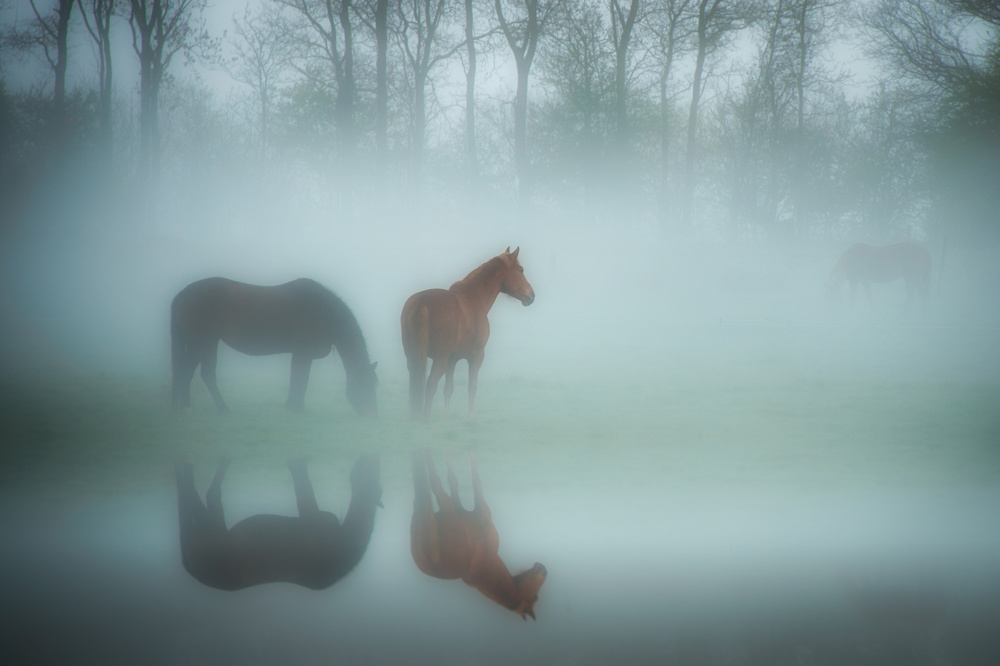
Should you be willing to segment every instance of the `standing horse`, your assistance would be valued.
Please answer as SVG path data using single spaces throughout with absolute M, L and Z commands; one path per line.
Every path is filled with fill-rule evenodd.
M 460 579 L 500 605 L 522 616 L 535 619 L 533 608 L 538 598 L 538 592 L 547 577 L 547 569 L 538 563 L 526 571 L 512 576 L 498 554 L 499 539 L 489 508 L 485 502 L 474 455 L 471 460 L 474 507 L 472 511 L 463 509 L 458 493 L 458 482 L 449 459 L 447 463 L 447 478 L 451 496 L 444 491 L 429 453 L 415 452 L 413 457 L 414 507 L 411 523 L 411 554 L 419 570 L 430 576 L 443 579 Z M 434 513 L 432 494 L 437 500 L 439 511 Z
M 207 505 L 202 503 L 194 484 L 193 465 L 180 462 L 176 467 L 180 543 L 183 567 L 197 580 L 210 587 L 230 591 L 271 582 L 287 582 L 316 590 L 326 589 L 344 577 L 357 565 L 367 548 L 373 529 L 376 507 L 382 507 L 378 455 L 361 457 L 351 470 L 351 501 L 342 524 L 334 514 L 319 510 L 304 460 L 290 464 L 299 517 L 264 514 L 252 515 L 227 530 L 221 496 L 221 485 L 230 461 L 221 461 L 206 494 Z
M 444 414 L 447 419 L 454 383 L 454 371 L 459 360 L 467 360 L 469 368 L 468 401 L 468 418 L 473 419 L 478 373 L 484 358 L 484 351 L 490 331 L 487 315 L 500 292 L 519 299 L 526 307 L 533 302 L 535 295 L 518 260 L 519 248 L 511 252 L 509 246 L 505 252 L 481 265 L 448 289 L 430 289 L 413 294 L 404 305 L 401 316 L 402 341 L 410 378 L 409 390 L 411 419 L 429 418 L 432 402 L 440 377 L 445 376 L 444 399 Z M 432 360 L 430 375 L 425 378 L 428 357 Z
M 833 301 L 839 297 L 840 288 L 845 280 L 850 283 L 852 303 L 859 284 L 863 287 L 870 303 L 871 299 L 871 284 L 892 282 L 901 278 L 905 280 L 908 307 L 916 291 L 921 295 L 922 305 L 926 306 L 929 290 L 932 262 L 930 254 L 923 248 L 913 243 L 902 243 L 885 246 L 875 246 L 859 243 L 854 245 L 844 252 L 830 273 L 827 289 L 828 295 Z
M 257 286 L 215 277 L 193 282 L 179 292 L 172 302 L 171 316 L 173 403 L 175 409 L 190 409 L 190 384 L 197 366 L 201 364 L 201 375 L 219 411 L 228 410 L 217 387 L 216 372 L 218 343 L 220 339 L 237 351 L 253 356 L 292 353 L 290 387 L 286 407 L 302 411 L 312 361 L 327 356 L 334 346 L 339 351 L 346 373 L 346 390 L 348 401 L 360 415 L 377 415 L 375 363 L 370 363 L 366 343 L 356 319 L 344 302 L 325 287 L 310 279 L 300 279 L 277 286 Z

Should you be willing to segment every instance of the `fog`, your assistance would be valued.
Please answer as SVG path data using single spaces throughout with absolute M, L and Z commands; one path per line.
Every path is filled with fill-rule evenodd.
M 462 63 L 454 59 L 431 74 L 426 143 L 414 148 L 414 97 L 398 43 L 390 55 L 391 110 L 384 153 L 374 146 L 372 36 L 359 29 L 356 137 L 339 134 L 330 72 L 309 80 L 293 66 L 282 73 L 269 135 L 252 98 L 213 65 L 175 60 L 160 97 L 158 169 L 142 168 L 135 69 L 125 21 L 115 25 L 116 82 L 112 134 L 99 132 L 86 34 L 72 34 L 67 128 L 48 115 L 50 72 L 29 48 L 10 59 L 8 32 L 0 37 L 0 291 L 0 625 L 15 663 L 347 664 L 1000 664 L 1000 270 L 993 145 L 972 130 L 985 111 L 953 90 L 932 94 L 899 72 L 868 87 L 873 61 L 834 64 L 838 54 L 861 58 L 860 23 L 832 14 L 798 92 L 780 68 L 798 41 L 774 5 L 774 32 L 752 23 L 708 61 L 698 142 L 685 141 L 694 50 L 681 50 L 661 110 L 654 50 L 630 61 L 628 134 L 614 132 L 612 59 L 600 29 L 587 33 L 602 65 L 578 68 L 571 49 L 541 48 L 528 99 L 528 169 L 514 159 L 513 68 L 503 42 L 484 50 L 475 110 L 479 143 L 475 174 L 464 157 Z M 313 363 L 303 414 L 285 411 L 290 356 L 251 357 L 220 344 L 218 382 L 232 412 L 217 415 L 203 380 L 194 376 L 190 412 L 171 409 L 170 302 L 188 284 L 213 275 L 262 286 L 311 277 L 339 295 L 357 318 L 378 376 L 378 419 L 359 418 L 345 398 L 345 370 L 337 351 Z M 319 506 L 344 519 L 352 493 L 347 470 L 369 452 L 380 454 L 383 504 L 358 567 L 322 592 L 277 582 L 228 593 L 199 583 L 182 565 L 174 462 L 190 459 L 202 495 L 220 458 L 233 458 L 222 492 L 227 525 L 260 514 L 297 515 L 288 462 L 307 459 Z M 450 420 L 443 420 L 440 387 L 429 423 L 411 422 L 399 314 L 411 293 L 454 283 L 507 248 L 514 249 L 536 296 L 530 307 L 502 294 L 492 308 L 474 421 L 465 421 L 467 366 L 459 362 Z M 463 583 L 421 574 L 410 551 L 411 454 L 424 449 L 453 460 L 466 507 L 472 499 L 468 460 L 475 454 L 505 564 L 515 574 L 540 561 L 549 573 L 528 622 Z M 829 290 L 837 260 L 855 243 L 882 245 L 916 242 L 932 257 L 929 297 L 909 299 L 903 280 Z M 569 44 L 577 26 L 600 26 L 604 6 L 569 3 L 584 13 L 555 27 Z M 28 23 L 25 3 L 0 3 L 0 22 Z M 599 100 L 574 97 L 585 69 L 604 92 Z M 210 28 L 229 24 L 229 2 L 208 11 Z M 779 79 L 785 96 L 766 96 L 763 83 Z M 777 59 L 757 57 L 767 34 L 772 42 Z M 786 112 L 804 94 L 801 119 Z M 865 72 L 850 81 L 839 65 Z M 988 30 L 972 46 L 990 46 Z
M 551 572 L 536 609 L 539 621 L 527 624 L 462 584 L 423 577 L 411 563 L 407 539 L 412 491 L 403 454 L 384 461 L 385 504 L 362 564 L 335 587 L 319 594 L 281 583 L 229 594 L 206 588 L 187 576 L 178 558 L 175 496 L 164 472 L 143 489 L 58 501 L 29 486 L 8 493 L 2 508 L 4 608 L 16 651 L 42 661 L 205 663 L 503 663 L 514 660 L 532 663 L 772 663 L 823 658 L 826 663 L 972 663 L 998 654 L 990 629 L 1000 612 L 995 451 L 998 417 L 968 404 L 985 465 L 977 476 L 958 471 L 947 485 L 920 483 L 921 472 L 875 481 L 863 461 L 945 447 L 961 414 L 928 415 L 926 432 L 888 422 L 859 445 L 855 472 L 841 437 L 867 408 L 893 408 L 880 389 L 982 385 L 993 391 L 1000 376 L 995 252 L 980 248 L 948 248 L 925 311 L 897 280 L 833 305 L 824 298 L 826 280 L 844 241 L 734 245 L 671 235 L 641 220 L 607 220 L 570 207 L 498 208 L 472 201 L 473 214 L 385 203 L 340 215 L 223 221 L 162 217 L 152 229 L 131 229 L 131 219 L 81 222 L 67 205 L 58 224 L 27 225 L 2 248 L 5 372 L 13 386 L 32 386 L 39 372 L 150 378 L 164 399 L 154 410 L 169 410 L 169 301 L 184 284 L 213 274 L 265 285 L 308 275 L 336 291 L 357 315 L 380 376 L 380 421 L 423 433 L 416 438 L 441 451 L 504 427 L 498 413 L 538 426 L 530 475 L 484 470 L 486 494 L 501 536 L 501 554 L 513 572 L 540 560 Z M 538 298 L 529 308 L 501 295 L 493 307 L 476 431 L 444 431 L 406 422 L 405 363 L 399 340 L 399 309 L 409 293 L 455 281 L 508 246 L 515 247 Z M 566 412 L 589 428 L 642 430 L 678 419 L 699 429 L 669 460 L 644 471 L 626 442 L 612 435 L 600 456 L 589 446 L 550 449 L 545 415 Z M 261 480 L 237 460 L 225 497 L 229 524 L 256 512 L 294 515 L 291 487 L 278 468 Z M 831 467 L 824 471 L 822 459 L 769 457 L 769 435 L 786 419 L 808 421 L 844 423 L 807 436 L 829 443 Z M 287 386 L 287 358 L 251 358 L 223 349 L 218 375 L 226 396 L 245 381 Z M 918 606 L 925 598 L 947 600 L 944 618 L 866 620 L 851 592 Z M 320 506 L 343 516 L 349 494 L 345 475 L 323 475 Z M 505 413 L 496 385 L 542 386 L 535 398 Z M 314 384 L 343 382 L 340 363 L 327 359 L 314 364 Z M 872 386 L 870 406 L 837 400 L 841 386 Z M 735 459 L 717 459 L 698 443 L 728 436 Z M 215 458 L 195 457 L 202 492 Z M 60 210 L 59 200 L 36 202 L 36 211 Z M 210 409 L 196 378 L 196 410 Z M 461 364 L 455 401 L 463 405 L 465 385 Z M 464 455 L 455 463 L 469 499 Z M 921 419 L 900 407 L 885 419 Z M 314 398 L 307 409 L 320 413 L 329 406 Z M 251 404 L 227 418 L 246 418 Z M 648 479 L 662 466 L 662 484 Z M 793 393 L 806 402 L 781 404 Z

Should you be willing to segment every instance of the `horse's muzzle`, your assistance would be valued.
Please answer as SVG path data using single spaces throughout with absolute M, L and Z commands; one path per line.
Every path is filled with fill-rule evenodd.
M 535 299 L 535 294 L 533 290 L 523 298 L 522 302 L 524 306 L 528 306 L 532 304 Z

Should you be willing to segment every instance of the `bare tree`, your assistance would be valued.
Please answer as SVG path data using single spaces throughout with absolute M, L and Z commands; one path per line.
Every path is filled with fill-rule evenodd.
M 514 143 L 515 165 L 519 182 L 519 197 L 523 202 L 528 199 L 530 192 L 529 158 L 527 152 L 527 112 L 528 84 L 531 67 L 535 56 L 539 38 L 553 12 L 560 4 L 560 0 L 552 0 L 544 3 L 540 0 L 521 0 L 525 11 L 519 18 L 508 20 L 504 13 L 501 0 L 494 0 L 496 14 L 502 32 L 514 58 L 517 70 L 517 84 L 514 106 Z
M 133 38 L 133 47 L 139 59 L 140 66 L 139 159 L 138 170 L 141 181 L 151 176 L 155 181 L 160 169 L 159 94 L 165 75 L 175 55 L 183 51 L 190 55 L 202 48 L 210 49 L 217 43 L 208 36 L 203 15 L 207 0 L 130 0 L 131 8 L 130 22 Z
M 687 141 L 685 171 L 685 185 L 682 209 L 682 217 L 690 224 L 690 212 L 695 182 L 695 167 L 698 156 L 698 147 L 697 138 L 699 115 L 699 108 L 704 82 L 704 70 L 706 59 L 709 55 L 727 44 L 728 40 L 735 32 L 744 28 L 750 22 L 752 5 L 742 4 L 740 0 L 697 0 L 696 51 L 695 67 L 691 87 L 691 99 L 688 118 Z
M 349 163 L 355 151 L 357 140 L 355 125 L 355 107 L 357 92 L 357 85 L 355 73 L 354 10 L 353 0 L 274 0 L 290 9 L 304 24 L 294 39 L 298 52 L 293 65 L 299 72 L 321 87 L 330 87 L 328 76 L 332 71 L 333 77 L 332 86 L 335 90 L 334 114 L 343 164 Z M 318 62 L 325 63 L 323 67 L 315 67 Z
M 62 124 L 65 106 L 66 75 L 68 60 L 68 40 L 70 19 L 75 0 L 56 0 L 56 4 L 51 13 L 44 15 L 40 12 L 34 0 L 29 1 L 37 20 L 36 29 L 36 42 L 41 48 L 54 73 L 53 112 L 57 123 Z
M 995 32 L 1000 26 L 1000 13 L 995 4 L 981 0 L 881 0 L 863 7 L 859 13 L 859 18 L 867 33 L 872 54 L 890 64 L 893 70 L 913 84 L 921 85 L 925 93 L 934 97 L 956 93 L 978 84 L 986 69 L 986 62 L 996 43 L 975 39 L 977 25 L 991 27 Z
M 110 159 L 113 148 L 112 99 L 113 95 L 113 70 L 111 33 L 112 19 L 122 8 L 123 0 L 78 0 L 82 16 L 87 30 L 96 46 L 99 66 L 99 94 L 98 119 L 105 157 Z
M 630 0 L 627 13 L 623 10 L 620 0 L 610 0 L 609 5 L 612 44 L 615 52 L 615 108 L 616 140 L 619 153 L 625 153 L 628 143 L 627 82 L 627 68 L 629 56 L 629 48 L 634 27 L 639 14 L 639 0 Z
M 426 91 L 431 70 L 437 65 L 455 55 L 464 44 L 445 32 L 450 13 L 454 6 L 449 0 L 404 0 L 397 5 L 399 33 L 398 40 L 411 79 L 412 91 L 412 114 L 411 151 L 414 182 L 419 188 L 419 183 L 426 132 L 427 116 Z
M 644 24 L 649 34 L 647 47 L 656 63 L 660 120 L 660 176 L 658 190 L 660 218 L 665 223 L 669 208 L 669 176 L 672 104 L 670 98 L 669 88 L 674 64 L 677 57 L 690 48 L 695 29 L 696 14 L 692 10 L 696 0 L 662 0 L 650 12 Z
M 272 101 L 280 78 L 289 65 L 288 37 L 279 12 L 273 5 L 262 5 L 254 12 L 248 4 L 241 17 L 233 16 L 234 36 L 230 41 L 234 54 L 226 63 L 226 69 L 234 79 L 247 85 L 253 90 L 257 102 L 261 158 L 266 158 L 269 149 Z

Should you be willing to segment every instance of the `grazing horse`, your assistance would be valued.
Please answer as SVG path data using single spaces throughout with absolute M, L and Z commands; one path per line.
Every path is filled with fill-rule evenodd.
M 474 454 L 471 461 L 474 507 L 471 511 L 463 509 L 458 494 L 458 481 L 448 459 L 446 472 L 451 496 L 444 491 L 429 453 L 415 452 L 413 457 L 414 509 L 411 521 L 411 554 L 419 570 L 430 576 L 443 579 L 460 579 L 500 605 L 526 618 L 536 619 L 533 608 L 538 598 L 538 592 L 547 577 L 546 567 L 538 563 L 526 571 L 512 576 L 498 554 L 499 537 L 483 495 Z M 439 511 L 434 513 L 432 494 L 437 500 Z
M 344 302 L 325 287 L 310 279 L 299 279 L 277 286 L 256 286 L 218 277 L 195 281 L 179 292 L 172 302 L 171 317 L 173 404 L 175 409 L 190 409 L 190 384 L 197 366 L 201 364 L 201 375 L 219 411 L 228 411 L 217 386 L 216 373 L 218 343 L 220 339 L 237 351 L 251 355 L 292 354 L 290 388 L 286 404 L 289 409 L 302 410 L 312 361 L 327 356 L 334 346 L 339 351 L 346 373 L 346 390 L 348 401 L 360 415 L 377 415 L 375 363 L 370 363 L 366 343 L 356 319 Z
M 230 591 L 271 582 L 288 582 L 316 590 L 328 588 L 349 573 L 359 562 L 366 550 L 372 534 L 376 507 L 382 507 L 378 455 L 362 456 L 350 472 L 351 500 L 342 524 L 334 514 L 319 510 L 304 460 L 290 464 L 299 514 L 297 517 L 259 514 L 246 518 L 227 530 L 221 497 L 221 484 L 229 464 L 228 460 L 221 461 L 206 494 L 207 505 L 202 503 L 194 484 L 193 465 L 180 462 L 176 467 L 181 554 L 184 568 L 197 580 L 210 587 Z
M 410 378 L 409 390 L 411 419 L 429 418 L 432 402 L 440 377 L 445 376 L 444 399 L 444 417 L 448 416 L 450 401 L 454 388 L 454 371 L 459 360 L 467 360 L 469 369 L 468 400 L 468 418 L 473 419 L 478 373 L 484 358 L 484 351 L 490 331 L 487 315 L 500 292 L 520 300 L 526 307 L 533 302 L 535 295 L 518 260 L 519 248 L 511 252 L 509 246 L 506 251 L 484 263 L 448 289 L 430 289 L 413 294 L 405 303 L 401 315 L 402 342 Z M 428 357 L 432 360 L 430 375 L 425 378 Z
M 907 306 L 909 306 L 915 292 L 919 292 L 923 304 L 925 307 L 929 291 L 932 262 L 930 254 L 923 248 L 913 243 L 902 243 L 885 246 L 875 246 L 859 243 L 854 245 L 844 252 L 830 273 L 827 288 L 828 297 L 834 301 L 839 298 L 840 287 L 845 280 L 850 283 L 853 302 L 858 284 L 863 286 L 870 303 L 871 298 L 871 284 L 892 282 L 901 278 L 905 281 L 907 293 Z

